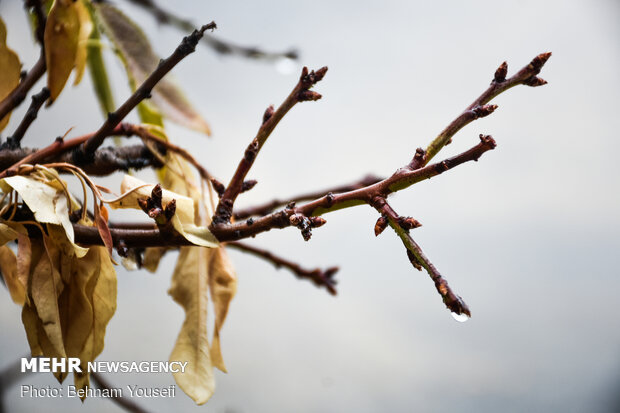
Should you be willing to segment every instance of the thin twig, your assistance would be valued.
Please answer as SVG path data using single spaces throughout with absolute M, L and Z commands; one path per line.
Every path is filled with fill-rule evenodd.
M 531 62 L 516 73 L 511 78 L 506 79 L 507 67 L 507 63 L 503 62 L 497 69 L 493 80 L 488 88 L 475 100 L 430 143 L 424 152 L 424 156 L 417 162 L 413 161 L 410 165 L 413 169 L 426 165 L 451 139 L 458 131 L 475 119 L 486 116 L 493 112 L 497 107 L 497 105 L 487 105 L 493 98 L 513 87 L 522 84 L 529 86 L 540 86 L 546 84 L 547 82 L 537 77 L 545 63 L 550 58 L 551 52 L 539 54 Z
M 308 72 L 307 67 L 303 67 L 299 81 L 293 90 L 281 105 L 275 111 L 271 105 L 266 111 L 263 117 L 263 121 L 256 136 L 249 145 L 246 150 L 243 157 L 217 206 L 213 221 L 217 224 L 224 224 L 230 221 L 235 200 L 242 189 L 244 181 L 260 150 L 277 125 L 291 108 L 300 102 L 320 99 L 321 95 L 310 90 L 314 85 L 322 79 L 327 71 L 327 67 L 323 67 L 316 71 Z
M 145 99 L 150 98 L 153 87 L 171 70 L 184 58 L 195 51 L 196 44 L 207 30 L 216 28 L 215 22 L 210 22 L 183 39 L 181 43 L 169 57 L 160 61 L 158 66 L 145 80 L 127 100 L 114 112 L 109 114 L 106 120 L 100 128 L 89 140 L 85 142 L 81 149 L 82 156 L 90 157 L 98 147 L 102 144 L 104 139 L 110 135 L 112 131 L 139 103 Z M 77 157 L 81 156 L 78 151 Z
M 278 207 L 294 202 L 295 203 L 317 199 L 330 192 L 333 194 L 347 192 L 358 189 L 380 182 L 383 178 L 373 175 L 368 175 L 358 181 L 350 184 L 338 186 L 328 189 L 306 193 L 291 197 L 287 199 L 275 199 L 269 202 L 244 209 L 235 211 L 234 214 L 234 218 L 238 220 L 248 218 L 252 216 L 260 216 L 268 214 Z
M 24 136 L 27 130 L 37 117 L 38 112 L 47 99 L 50 97 L 50 90 L 45 86 L 38 94 L 33 95 L 31 104 L 19 125 L 11 137 L 7 138 L 6 145 L 7 147 L 12 149 L 20 147 L 21 140 Z
M 392 208 L 387 202 L 385 198 L 377 197 L 374 201 L 372 205 L 380 214 L 388 219 L 389 224 L 401 239 L 408 252 L 408 256 L 411 262 L 418 270 L 420 266 L 426 270 L 435 284 L 436 289 L 442 297 L 444 303 L 449 310 L 457 315 L 465 315 L 471 318 L 471 313 L 468 307 L 460 296 L 456 295 L 434 265 L 426 256 L 420 247 L 409 234 L 409 229 L 403 226 L 401 222 L 401 218 Z
M 298 55 L 297 51 L 291 50 L 284 52 L 267 52 L 254 47 L 250 47 L 242 46 L 210 36 L 203 39 L 204 43 L 220 54 L 233 54 L 255 59 L 272 60 L 276 60 L 284 58 L 297 59 Z M 141 7 L 152 15 L 156 19 L 158 23 L 172 26 L 184 31 L 191 31 L 195 26 L 191 21 L 178 16 L 160 7 L 152 0 L 127 0 L 130 2 Z
M 45 55 L 42 53 L 39 59 L 14 90 L 0 102 L 0 119 L 2 119 L 9 113 L 23 102 L 29 91 L 40 78 L 42 77 L 46 70 L 46 66 Z
M 231 247 L 251 254 L 264 259 L 270 262 L 278 269 L 283 267 L 288 269 L 301 279 L 307 279 L 313 282 L 316 286 L 325 288 L 333 295 L 337 295 L 336 286 L 336 280 L 333 279 L 334 274 L 340 269 L 337 267 L 331 267 L 325 270 L 317 269 L 305 269 L 296 263 L 276 255 L 267 250 L 259 248 L 240 242 L 230 242 L 225 244 L 227 247 Z
M 134 402 L 133 401 L 116 395 L 117 392 L 113 391 L 112 392 L 113 388 L 101 374 L 95 372 L 91 372 L 90 376 L 97 387 L 103 390 L 105 389 L 109 390 L 110 398 L 111 400 L 122 408 L 129 412 L 138 413 L 148 413 L 148 411 L 144 409 Z

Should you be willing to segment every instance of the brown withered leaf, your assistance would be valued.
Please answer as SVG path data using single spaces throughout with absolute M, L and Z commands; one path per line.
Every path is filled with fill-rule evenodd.
M 90 384 L 86 364 L 93 361 L 103 350 L 105 331 L 108 323 L 116 310 L 116 275 L 108 253 L 105 247 L 94 246 L 89 249 L 86 255 L 79 258 L 61 226 L 49 224 L 46 229 L 49 236 L 32 240 L 33 262 L 37 262 L 30 274 L 29 293 L 32 305 L 25 304 L 22 313 L 22 318 L 33 355 L 43 355 L 47 357 L 78 357 L 84 373 L 75 373 L 74 380 L 77 388 L 81 389 Z M 62 382 L 67 373 L 56 373 L 57 379 Z M 81 222 L 87 226 L 91 222 Z
M 157 66 L 160 60 L 159 56 L 154 52 L 148 39 L 138 25 L 116 8 L 108 3 L 99 3 L 95 5 L 99 22 L 102 23 L 104 34 L 114 43 L 131 79 L 135 86 L 139 86 Z M 163 115 L 172 121 L 188 128 L 210 135 L 210 129 L 207 123 L 191 104 L 173 79 L 168 75 L 157 84 L 153 91 L 151 101 L 159 108 Z
M 25 302 L 26 287 L 19 281 L 17 274 L 17 258 L 12 250 L 5 245 L 0 247 L 0 271 L 2 274 L 4 281 L 13 301 L 22 306 Z
M 170 361 L 188 362 L 184 373 L 173 373 L 176 382 L 183 391 L 199 405 L 206 403 L 213 393 L 215 385 L 213 367 L 208 343 L 207 326 L 208 284 L 209 249 L 200 247 L 181 247 L 179 256 L 172 279 L 172 283 L 169 293 L 177 303 L 181 305 L 185 312 L 185 319 L 170 357 Z
M 0 101 L 6 98 L 17 86 L 20 80 L 21 64 L 17 55 L 14 51 L 8 48 L 6 44 L 6 28 L 1 18 L 0 19 L 0 73 L 2 74 L 0 77 Z M 0 132 L 7 126 L 10 117 L 10 113 L 0 120 Z
M 80 22 L 77 7 L 74 1 L 70 0 L 55 0 L 47 18 L 44 35 L 46 63 L 48 76 L 47 77 L 48 88 L 50 91 L 50 101 L 54 101 L 61 92 L 65 85 L 69 76 L 75 65 L 80 32 Z
M 61 293 L 63 287 L 59 269 L 59 260 L 61 252 L 55 245 L 44 237 L 42 242 L 33 243 L 33 256 L 36 248 L 41 250 L 36 255 L 40 257 L 34 263 L 29 282 L 28 293 L 37 315 L 41 322 L 39 333 L 39 342 L 44 353 L 50 357 L 66 357 L 58 304 L 58 297 Z
M 226 318 L 230 304 L 236 292 L 237 284 L 237 280 L 234 269 L 224 248 L 221 247 L 212 251 L 209 258 L 209 286 L 214 307 L 215 318 L 213 338 L 211 346 L 211 358 L 214 366 L 226 373 L 227 371 L 221 352 L 220 339 L 220 331 Z

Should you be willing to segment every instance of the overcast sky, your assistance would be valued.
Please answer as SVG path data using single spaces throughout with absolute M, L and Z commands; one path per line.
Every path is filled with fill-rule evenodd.
M 327 222 L 306 244 L 295 229 L 272 231 L 251 241 L 311 267 L 341 265 L 337 298 L 257 259 L 232 251 L 240 284 L 221 341 L 229 373 L 217 375 L 217 391 L 208 404 L 197 409 L 184 394 L 173 399 L 139 400 L 150 411 L 262 412 L 284 411 L 429 412 L 608 412 L 620 405 L 620 316 L 618 312 L 620 228 L 618 80 L 620 7 L 616 1 L 423 1 L 206 2 L 174 1 L 174 12 L 200 23 L 216 20 L 220 38 L 272 50 L 299 49 L 300 63 L 314 69 L 328 64 L 330 72 L 316 88 L 324 97 L 321 101 L 299 105 L 283 120 L 262 151 L 250 175 L 260 183 L 238 202 L 245 205 L 352 181 L 370 172 L 386 176 L 410 160 L 417 146 L 424 146 L 487 87 L 497 66 L 506 59 L 510 75 L 543 51 L 554 53 L 540 75 L 550 83 L 540 88 L 518 87 L 496 98 L 497 112 L 464 128 L 438 158 L 451 156 L 475 144 L 479 133 L 492 134 L 499 146 L 476 163 L 470 163 L 395 195 L 392 204 L 399 213 L 413 216 L 424 224 L 412 234 L 472 310 L 473 318 L 462 325 L 450 317 L 427 274 L 412 270 L 398 238 L 390 231 L 374 238 L 375 210 L 363 206 L 326 215 Z M 300 67 L 285 75 L 278 65 L 220 56 L 203 46 L 174 70 L 176 77 L 213 129 L 212 139 L 170 125 L 170 136 L 197 156 L 216 175 L 227 180 L 257 129 L 265 107 L 281 102 L 295 83 Z M 167 360 L 183 318 L 182 310 L 167 295 L 175 254 L 168 255 L 157 274 L 119 270 L 118 310 L 109 326 L 102 360 Z M 41 113 L 23 145 L 40 146 L 73 127 L 72 136 L 95 130 L 103 120 L 86 79 Z M 5 291 L 0 292 L 0 369 L 28 352 L 19 310 Z M 107 400 L 21 399 L 17 385 L 4 398 L 10 411 L 115 411 L 119 409 Z M 2 0 L 0 12 L 8 27 L 8 41 L 29 68 L 37 57 L 19 1 Z M 160 55 L 170 54 L 183 33 L 156 24 L 148 15 L 120 0 L 115 2 L 143 26 Z M 112 383 L 163 386 L 174 383 L 170 374 L 135 375 L 109 375 Z M 117 102 L 129 95 L 121 64 L 108 52 Z M 37 374 L 21 381 L 39 386 L 56 384 L 51 375 Z M 100 181 L 118 190 L 121 175 Z M 6 131 L 12 131 L 21 117 L 18 111 Z

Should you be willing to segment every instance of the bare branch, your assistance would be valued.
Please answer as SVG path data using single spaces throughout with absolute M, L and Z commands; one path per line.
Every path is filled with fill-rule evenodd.
M 321 95 L 315 92 L 310 90 L 313 86 L 323 78 L 327 71 L 327 67 L 323 67 L 315 72 L 315 71 L 308 72 L 307 67 L 304 67 L 299 80 L 293 90 L 281 105 L 275 110 L 270 106 L 265 113 L 262 123 L 256 136 L 247 148 L 244 155 L 217 206 L 213 221 L 217 224 L 224 224 L 230 221 L 235 200 L 242 189 L 244 181 L 260 150 L 277 125 L 290 109 L 298 103 L 304 101 L 321 99 Z
M 373 206 L 382 216 L 387 218 L 390 226 L 400 238 L 407 250 L 407 254 L 413 266 L 419 270 L 421 266 L 426 270 L 435 284 L 436 289 L 442 297 L 444 303 L 451 312 L 457 315 L 461 315 L 471 317 L 471 313 L 468 307 L 462 299 L 452 291 L 447 282 L 432 263 L 426 256 L 418 245 L 409 234 L 409 227 L 402 225 L 402 219 L 391 207 L 387 202 L 385 198 L 377 197 L 373 202 Z
M 337 267 L 331 267 L 325 270 L 318 269 L 305 269 L 296 263 L 276 255 L 267 250 L 259 248 L 240 242 L 231 242 L 224 245 L 231 247 L 251 254 L 264 259 L 270 262 L 278 269 L 283 267 L 288 269 L 301 279 L 307 279 L 313 282 L 316 286 L 325 288 L 333 295 L 337 294 L 335 286 L 337 281 L 333 279 L 334 274 L 340 269 Z
M 151 97 L 151 91 L 162 78 L 171 70 L 184 58 L 195 51 L 196 44 L 202 37 L 205 31 L 216 28 L 215 22 L 210 22 L 183 39 L 181 43 L 168 58 L 161 60 L 158 66 L 145 80 L 127 100 L 114 112 L 109 114 L 105 122 L 95 134 L 87 141 L 86 141 L 81 149 L 82 155 L 87 157 L 91 156 L 94 152 L 102 143 L 104 139 L 110 135 L 115 127 L 143 100 Z
M 437 136 L 428 146 L 424 154 L 424 157 L 417 162 L 410 164 L 412 169 L 424 166 L 445 146 L 458 131 L 475 119 L 486 116 L 493 112 L 498 107 L 495 105 L 487 105 L 493 98 L 513 87 L 522 84 L 530 86 L 539 86 L 546 83 L 537 77 L 545 63 L 551 57 L 551 52 L 539 54 L 528 64 L 511 77 L 506 80 L 507 68 L 507 63 L 504 61 L 496 71 L 493 79 L 489 87 Z
M 368 175 L 358 181 L 350 184 L 338 186 L 323 190 L 311 192 L 290 197 L 287 200 L 283 199 L 275 199 L 267 203 L 236 211 L 233 215 L 235 219 L 239 220 L 254 216 L 260 216 L 268 214 L 278 207 L 288 204 L 292 202 L 296 203 L 304 201 L 308 201 L 316 199 L 328 193 L 338 193 L 347 192 L 365 187 L 376 183 L 384 179 L 374 175 Z
M 75 162 L 71 153 L 64 153 L 57 156 L 52 159 L 53 162 L 62 162 L 71 163 L 79 167 L 88 174 L 94 176 L 104 176 L 119 171 L 127 171 L 130 169 L 138 170 L 148 167 L 159 168 L 163 166 L 147 147 L 143 145 L 131 145 L 133 146 L 113 147 L 106 147 L 98 149 L 95 153 L 93 161 L 85 162 Z M 28 148 L 12 149 L 0 150 L 0 170 L 5 169 L 24 158 L 36 152 L 36 149 Z
M 50 95 L 50 91 L 46 86 L 37 94 L 33 95 L 31 104 L 21 122 L 11 137 L 7 138 L 5 146 L 12 149 L 20 147 L 21 140 L 32 123 L 37 118 L 38 112 Z

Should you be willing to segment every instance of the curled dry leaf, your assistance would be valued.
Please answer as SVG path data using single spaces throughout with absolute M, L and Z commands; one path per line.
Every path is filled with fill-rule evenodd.
M 135 86 L 140 85 L 156 68 L 161 58 L 154 52 L 148 39 L 137 24 L 116 8 L 108 3 L 100 3 L 95 5 L 97 13 L 97 21 L 101 23 L 104 34 L 113 42 Z M 170 76 L 166 76 L 153 90 L 152 101 L 168 119 L 185 127 L 210 135 L 210 129 L 206 122 L 192 106 L 176 83 Z
M 195 223 L 195 218 L 196 212 L 193 199 L 167 190 L 162 190 L 162 205 L 166 206 L 172 199 L 176 199 L 176 212 L 172 219 L 172 223 L 175 230 L 193 244 L 211 248 L 219 246 L 217 238 L 211 233 L 206 225 L 198 226 Z M 152 189 L 156 185 L 150 184 L 145 184 L 143 181 L 126 174 L 121 184 L 121 191 L 123 195 L 117 199 L 108 203 L 113 208 L 127 208 L 140 209 L 138 202 L 139 198 L 143 199 L 150 198 Z
M 80 33 L 80 22 L 76 2 L 69 0 L 55 0 L 48 16 L 44 34 L 46 63 L 48 76 L 47 77 L 48 88 L 50 91 L 50 101 L 54 101 L 61 92 L 65 85 L 69 76 L 75 65 Z
M 29 176 L 23 176 L 17 175 L 0 180 L 0 185 L 4 187 L 7 185 L 17 191 L 27 205 L 34 214 L 35 219 L 41 223 L 47 223 L 61 225 L 64 229 L 68 238 L 72 244 L 76 254 L 80 257 L 85 255 L 88 249 L 81 247 L 74 243 L 74 232 L 72 224 L 69 218 L 69 201 L 61 185 L 59 186 L 57 182 L 49 181 L 42 181 Z
M 7 47 L 6 42 L 7 33 L 5 25 L 0 17 L 0 97 L 0 101 L 6 98 L 18 85 L 20 80 L 21 64 L 16 53 Z M 10 117 L 10 113 L 0 120 L 0 132 L 7 126 Z

